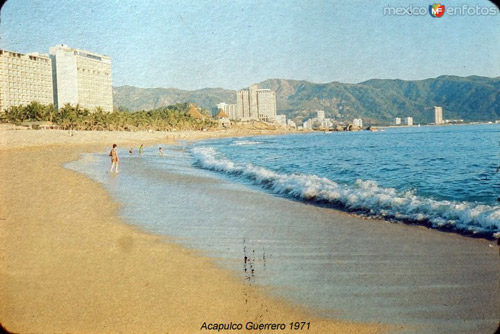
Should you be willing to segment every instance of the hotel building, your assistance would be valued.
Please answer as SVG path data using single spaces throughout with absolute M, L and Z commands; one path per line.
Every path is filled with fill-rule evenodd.
M 222 111 L 227 115 L 229 119 L 236 119 L 236 104 L 229 104 L 222 102 L 218 104 L 217 103 L 217 107 L 218 111 Z
M 74 105 L 79 104 L 80 107 L 94 111 L 99 107 L 106 112 L 111 112 L 113 109 L 113 104 L 111 74 L 111 62 L 110 57 L 74 48 L 61 44 L 49 49 L 50 56 L 52 60 L 52 72 L 54 91 L 54 101 L 57 108 L 61 108 L 67 103 Z
M 33 101 L 36 101 L 42 104 L 49 104 L 53 103 L 52 69 L 50 57 L 35 53 L 23 54 L 0 49 L 0 111 L 4 111 L 12 106 L 23 105 L 27 105 Z
M 443 120 L 442 107 L 436 106 L 434 106 L 434 122 L 437 126 L 437 124 L 442 124 L 443 122 Z
M 406 125 L 411 126 L 413 126 L 413 117 L 406 117 L 405 122 L 406 120 Z
M 275 121 L 276 117 L 276 93 L 268 89 L 258 89 L 257 85 L 253 85 L 247 90 L 241 90 L 237 92 L 236 115 L 236 120 L 261 120 L 271 122 Z
M 0 111 L 4 111 L 11 106 L 26 105 L 34 101 L 44 104 L 54 104 L 56 108 L 61 108 L 67 103 L 95 111 L 98 106 L 107 112 L 113 111 L 113 104 L 111 74 L 111 61 L 109 57 L 77 49 L 70 48 L 63 44 L 50 48 L 50 56 L 35 53 L 23 54 L 0 49 Z
M 275 121 L 277 112 L 276 109 L 276 97 L 275 92 L 268 89 L 258 89 L 257 92 L 257 102 L 258 102 L 257 106 L 258 118 L 264 121 L 271 122 Z

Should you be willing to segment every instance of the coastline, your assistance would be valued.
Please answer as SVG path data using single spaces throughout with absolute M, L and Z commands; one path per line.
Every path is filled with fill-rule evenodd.
M 289 323 L 295 321 L 311 322 L 310 332 L 369 333 L 383 332 L 390 327 L 377 324 L 362 324 L 343 321 L 320 319 L 306 310 L 265 294 L 257 288 L 246 285 L 195 251 L 176 245 L 159 236 L 148 234 L 121 221 L 117 216 L 119 205 L 113 200 L 102 186 L 82 175 L 61 167 L 64 163 L 78 158 L 80 153 L 100 151 L 114 142 L 123 145 L 140 142 L 146 144 L 171 142 L 175 139 L 187 140 L 214 137 L 212 133 L 181 133 L 175 138 L 166 138 L 164 133 L 79 133 L 70 137 L 66 131 L 54 132 L 29 130 L 0 133 L 0 164 L 2 172 L 0 192 L 5 204 L 0 209 L 1 244 L 0 317 L 3 327 L 13 332 L 24 333 L 66 332 L 79 333 L 110 332 L 159 332 L 186 333 L 199 332 L 203 322 L 212 323 Z M 219 136 L 230 136 L 264 134 L 260 132 L 241 133 L 224 133 Z
M 261 135 L 276 135 L 310 133 L 307 131 L 293 131 L 282 129 L 268 130 L 249 127 L 237 127 L 223 130 L 203 131 L 198 131 L 190 130 L 170 132 L 166 131 L 155 131 L 151 132 L 145 131 L 74 131 L 72 136 L 68 130 L 42 130 L 20 129 L 12 125 L 4 124 L 0 124 L 0 151 L 25 148 L 45 148 L 49 146 L 65 145 L 82 146 L 96 145 L 97 149 L 110 146 L 114 143 L 126 145 L 120 149 L 126 149 L 130 145 L 138 148 L 140 144 L 150 145 L 158 143 L 172 144 L 179 140 L 198 140 L 228 137 L 243 137 Z

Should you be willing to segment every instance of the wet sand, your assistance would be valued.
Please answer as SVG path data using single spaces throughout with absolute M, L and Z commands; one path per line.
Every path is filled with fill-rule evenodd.
M 82 164 L 90 174 L 105 183 L 114 196 L 128 205 L 121 212 L 124 218 L 142 228 L 165 235 L 179 243 L 200 250 L 216 259 L 218 264 L 230 270 L 250 285 L 265 286 L 268 293 L 314 308 L 316 314 L 332 318 L 400 324 L 404 326 L 403 333 L 493 333 L 500 320 L 500 258 L 495 241 L 471 238 L 421 227 L 372 219 L 362 219 L 353 215 L 276 196 L 257 187 L 234 182 L 232 177 L 193 168 L 181 158 L 182 145 L 169 149 L 167 159 L 125 159 L 126 169 L 118 178 L 110 178 L 102 172 L 106 167 L 101 158 L 84 157 Z
M 37 131 L 28 131 L 26 135 L 0 133 L 0 197 L 2 201 L 0 213 L 0 322 L 7 330 L 18 333 L 199 333 L 203 323 L 245 323 L 251 321 L 258 323 L 288 323 L 292 321 L 309 321 L 312 333 L 377 333 L 390 328 L 376 324 L 365 324 L 334 320 L 320 319 L 304 309 L 265 294 L 257 288 L 246 284 L 195 251 L 171 243 L 161 237 L 145 233 L 124 223 L 117 218 L 119 205 L 111 199 L 102 186 L 75 172 L 63 168 L 61 164 L 76 159 L 81 152 L 101 151 L 109 146 L 109 138 L 98 133 L 72 143 L 73 138 L 83 138 L 78 135 L 69 139 L 64 135 L 43 135 Z M 164 142 L 165 137 L 156 138 L 152 136 L 122 137 L 114 133 L 113 142 L 124 144 L 140 140 L 144 142 Z M 50 136 L 49 140 L 43 140 L 42 136 Z

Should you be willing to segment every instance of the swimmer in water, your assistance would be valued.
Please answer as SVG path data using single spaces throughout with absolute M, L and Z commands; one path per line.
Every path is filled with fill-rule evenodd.
M 109 155 L 111 158 L 111 164 L 110 173 L 113 172 L 113 166 L 115 169 L 115 173 L 118 173 L 119 159 L 118 157 L 117 144 L 113 144 L 113 147 L 109 154 Z

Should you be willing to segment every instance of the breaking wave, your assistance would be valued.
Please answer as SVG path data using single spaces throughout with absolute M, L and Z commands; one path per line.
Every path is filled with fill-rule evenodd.
M 365 216 L 380 218 L 424 225 L 438 229 L 455 231 L 467 235 L 491 238 L 500 238 L 500 206 L 483 205 L 470 202 L 462 202 L 443 200 L 437 200 L 418 196 L 412 191 L 399 191 L 393 188 L 380 187 L 375 181 L 357 179 L 354 185 L 339 184 L 327 178 L 304 174 L 280 174 L 268 169 L 250 164 L 238 164 L 229 160 L 220 154 L 212 147 L 194 147 L 192 151 L 197 166 L 206 169 L 242 177 L 274 193 L 300 200 L 339 208 Z
M 235 141 L 230 145 L 235 146 L 250 145 L 254 145 L 261 144 L 262 142 L 247 140 L 238 140 L 240 141 Z

